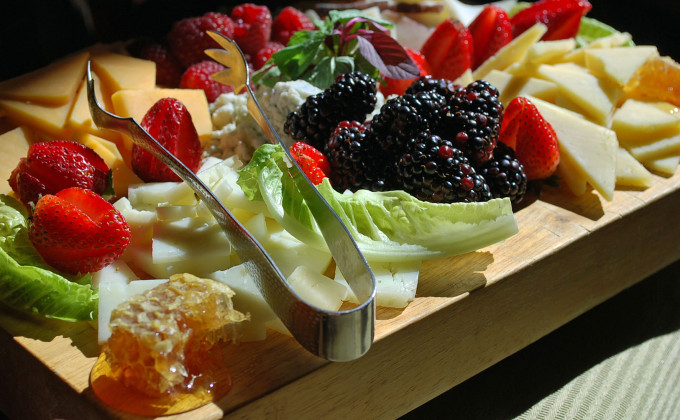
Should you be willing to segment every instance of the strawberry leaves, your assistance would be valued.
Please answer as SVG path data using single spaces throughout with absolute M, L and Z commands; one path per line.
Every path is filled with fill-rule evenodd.
M 377 78 L 381 75 L 397 79 L 411 79 L 419 76 L 420 71 L 401 45 L 388 34 L 392 24 L 387 21 L 367 16 L 357 10 L 330 11 L 327 19 L 315 22 L 318 30 L 303 30 L 295 33 L 289 42 L 287 47 L 275 53 L 269 63 L 253 75 L 253 83 L 273 86 L 276 82 L 299 79 L 305 80 L 322 89 L 329 87 L 338 75 L 352 71 L 360 71 Z

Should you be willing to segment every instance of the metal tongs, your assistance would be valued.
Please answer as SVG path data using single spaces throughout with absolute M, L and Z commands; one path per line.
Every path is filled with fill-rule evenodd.
M 124 118 L 113 114 L 100 107 L 95 95 L 94 82 L 88 62 L 87 73 L 88 104 L 95 124 L 99 127 L 117 131 L 130 137 L 134 143 L 150 152 L 170 168 L 193 189 L 196 194 L 207 206 L 226 234 L 231 244 L 255 281 L 263 297 L 298 342 L 311 353 L 331 361 L 348 361 L 356 359 L 367 352 L 373 341 L 375 325 L 375 279 L 367 263 L 347 229 L 335 212 L 301 170 L 264 114 L 250 87 L 250 75 L 244 56 L 233 41 L 217 33 L 208 31 L 210 35 L 225 49 L 206 50 L 206 54 L 225 65 L 228 69 L 214 76 L 216 80 L 234 87 L 235 93 L 247 89 L 249 111 L 271 142 L 281 144 L 290 159 L 288 171 L 300 192 L 308 204 L 338 267 L 361 304 L 351 309 L 338 311 L 324 310 L 306 302 L 290 286 L 275 263 L 254 237 L 239 223 L 206 185 L 178 159 L 170 153 L 132 118 Z

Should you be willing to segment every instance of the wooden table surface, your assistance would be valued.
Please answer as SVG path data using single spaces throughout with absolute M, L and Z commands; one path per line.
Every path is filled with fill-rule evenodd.
M 224 347 L 233 375 L 234 389 L 222 400 L 176 417 L 186 419 L 243 418 L 345 418 L 351 415 L 374 418 L 395 418 L 409 411 L 521 349 L 593 307 L 680 258 L 680 226 L 677 215 L 680 210 L 680 173 L 668 179 L 657 177 L 652 187 L 643 191 L 616 191 L 613 202 L 605 202 L 594 192 L 578 198 L 560 189 L 544 188 L 540 196 L 530 196 L 516 214 L 520 233 L 499 244 L 458 257 L 428 261 L 423 266 L 416 300 L 403 310 L 380 308 L 377 313 L 376 340 L 369 352 L 357 361 L 331 364 L 304 351 L 293 339 L 274 333 L 263 342 L 230 344 Z M 3 308 L 0 312 L 0 372 L 3 378 L 0 410 L 11 417 L 28 418 L 136 418 L 105 407 L 93 394 L 87 379 L 99 352 L 95 329 L 86 323 L 68 323 L 39 319 Z

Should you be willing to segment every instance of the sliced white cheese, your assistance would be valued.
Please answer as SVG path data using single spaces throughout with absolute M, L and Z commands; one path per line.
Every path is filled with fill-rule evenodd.
M 538 66 L 542 64 L 553 64 L 566 54 L 572 51 L 576 47 L 576 42 L 574 38 L 546 41 L 538 41 L 529 48 L 523 60 L 513 64 L 507 68 L 507 72 L 517 75 L 533 77 Z
M 655 160 L 645 161 L 642 162 L 644 166 L 648 168 L 648 169 L 664 176 L 670 176 L 674 175 L 677 169 L 680 162 L 680 156 L 673 156 L 669 157 Z
M 332 311 L 337 311 L 348 296 L 348 290 L 345 286 L 322 274 L 311 268 L 301 265 L 296 268 L 287 280 L 293 290 L 303 299 L 307 302 L 321 309 Z
M 561 58 L 560 62 L 570 62 L 585 66 L 585 52 L 590 49 L 611 48 L 622 46 L 632 40 L 632 37 L 630 33 L 622 32 L 618 32 L 605 37 L 599 38 L 584 46 L 576 49 L 571 52 L 566 54 Z
M 652 174 L 625 149 L 620 147 L 618 148 L 616 159 L 616 186 L 627 187 L 646 188 L 651 186 L 653 179 Z
M 376 304 L 383 307 L 402 308 L 406 307 L 415 297 L 418 281 L 421 263 L 420 261 L 411 261 L 407 262 L 383 263 L 369 262 L 376 281 Z M 355 303 L 359 303 L 357 299 L 340 271 L 336 269 L 335 280 L 347 286 L 349 293 L 349 301 Z
M 492 69 L 500 70 L 504 70 L 514 63 L 521 61 L 524 57 L 530 47 L 535 43 L 540 40 L 547 30 L 547 27 L 541 23 L 537 23 L 497 51 L 494 55 L 490 57 L 473 72 L 473 78 L 476 80 L 483 79 Z
M 486 75 L 485 79 L 499 90 L 499 98 L 505 107 L 513 98 L 521 96 L 531 96 L 539 98 L 552 103 L 556 100 L 558 90 L 556 84 L 545 80 L 529 77 L 517 76 L 504 71 L 493 70 Z
M 556 65 L 540 65 L 537 71 L 537 75 L 556 84 L 561 94 L 576 104 L 586 112 L 588 117 L 600 125 L 608 126 L 619 98 L 621 91 L 618 87 L 604 82 L 586 71 L 575 68 L 569 64 L 560 64 Z
M 622 87 L 628 82 L 635 73 L 651 56 L 658 55 L 658 51 L 656 47 L 652 46 L 637 46 L 633 47 L 601 48 L 585 50 L 585 65 L 595 76 L 606 78 L 611 81 Z
M 637 159 L 641 161 L 647 161 L 661 159 L 672 156 L 680 155 L 680 134 L 679 134 L 657 140 L 651 143 L 639 145 L 627 148 L 632 155 Z
M 620 144 L 626 147 L 630 147 L 650 143 L 673 134 L 677 134 L 680 129 L 680 118 L 665 111 L 655 104 L 631 99 L 627 99 L 621 107 L 617 109 L 613 117 L 611 127 L 617 134 Z
M 552 126 L 558 138 L 561 165 L 566 164 L 571 170 L 576 171 L 597 191 L 608 201 L 612 200 L 616 181 L 616 152 L 618 148 L 618 143 L 615 132 L 602 126 L 593 123 L 557 106 L 536 98 L 528 98 L 534 103 L 541 114 Z

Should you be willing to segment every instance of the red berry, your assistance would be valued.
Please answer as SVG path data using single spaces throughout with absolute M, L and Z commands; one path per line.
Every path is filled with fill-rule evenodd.
M 557 168 L 560 158 L 557 137 L 550 123 L 544 119 L 533 103 L 523 97 L 517 97 L 510 102 L 505 110 L 498 140 L 515 150 L 516 157 L 524 167 L 528 180 L 544 179 L 552 175 Z
M 168 87 L 177 87 L 183 72 L 184 68 L 170 50 L 168 46 L 157 43 L 151 43 L 142 47 L 139 53 L 139 57 L 156 63 L 156 84 Z
M 512 34 L 512 28 L 509 17 L 506 11 L 495 5 L 488 5 L 480 13 L 469 25 L 469 29 L 473 39 L 474 52 L 473 69 L 477 67 L 494 54 L 502 47 L 507 44 L 513 39 Z
M 403 95 L 407 88 L 418 78 L 408 79 L 394 79 L 387 77 L 383 78 L 384 83 L 380 85 L 380 89 L 384 96 L 388 96 L 394 94 L 399 95 Z M 419 51 L 413 50 L 405 46 L 404 49 L 413 62 L 414 62 L 420 71 L 420 76 L 425 76 L 430 74 L 429 66 L 424 56 Z
M 301 168 L 312 182 L 317 186 L 330 172 L 330 165 L 326 157 L 318 150 L 309 144 L 302 142 L 295 142 L 290 149 L 291 154 Z
M 273 54 L 281 50 L 285 46 L 277 42 L 267 42 L 267 44 L 257 52 L 252 61 L 252 65 L 254 70 L 258 70 L 271 58 Z
M 22 158 L 10 175 L 9 184 L 19 198 L 25 205 L 36 204 L 41 195 L 54 194 L 63 189 L 71 187 L 78 187 L 92 190 L 99 195 L 106 191 L 109 168 L 101 157 L 91 149 L 77 142 L 57 140 L 53 141 L 36 143 L 30 146 L 26 158 Z
M 190 114 L 186 107 L 179 100 L 172 98 L 163 98 L 154 104 L 144 117 L 141 124 L 144 129 L 172 154 L 176 157 L 194 173 L 199 169 L 202 151 L 201 144 Z M 148 182 L 181 181 L 179 177 L 168 167 L 149 152 L 134 144 L 132 151 L 132 169 L 143 181 Z
M 210 60 L 206 60 L 191 65 L 183 74 L 179 83 L 179 87 L 183 89 L 200 89 L 204 90 L 208 101 L 213 102 L 223 93 L 233 92 L 233 87 L 221 83 L 210 78 L 210 76 L 220 71 L 225 70 L 225 67 L 220 64 Z
M 449 18 L 439 24 L 428 38 L 421 49 L 421 51 L 430 67 L 433 78 L 442 78 L 450 80 L 455 80 L 471 67 L 473 55 L 473 44 L 472 37 L 468 28 L 460 22 Z
M 293 34 L 301 30 L 314 30 L 315 26 L 311 20 L 300 10 L 291 6 L 286 6 L 274 20 L 272 26 L 271 40 L 286 46 Z
M 234 26 L 229 16 L 214 12 L 209 12 L 202 16 L 182 19 L 173 25 L 167 37 L 173 53 L 185 68 L 192 64 L 206 59 L 204 49 L 215 48 L 219 48 L 219 45 L 205 32 L 211 30 L 220 33 L 230 38 L 234 37 Z
M 538 22 L 545 24 L 549 28 L 542 38 L 544 40 L 555 40 L 571 38 L 577 35 L 580 25 L 581 18 L 591 10 L 592 6 L 587 0 L 539 0 L 528 7 L 520 11 L 511 18 L 512 30 L 513 36 L 516 37 L 523 32 Z
M 73 274 L 97 271 L 118 259 L 130 242 L 130 229 L 122 215 L 107 201 L 90 190 L 74 187 L 62 190 L 55 195 L 45 195 L 37 202 L 29 232 L 29 238 L 45 261 L 55 269 Z
M 234 24 L 234 39 L 243 53 L 254 57 L 260 49 L 262 49 L 270 39 L 272 23 L 272 17 L 269 9 L 265 6 L 256 5 L 252 3 L 244 3 L 234 8 L 231 14 L 231 17 Z

